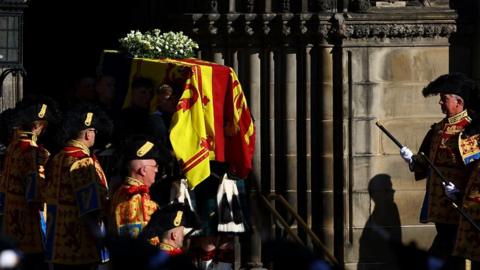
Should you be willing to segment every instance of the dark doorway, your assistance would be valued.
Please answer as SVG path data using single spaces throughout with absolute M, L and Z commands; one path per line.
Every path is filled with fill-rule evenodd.
M 25 84 L 25 93 L 40 93 L 58 97 L 65 91 L 74 78 L 86 74 L 95 75 L 100 53 L 104 49 L 118 49 L 117 40 L 131 30 L 145 28 L 147 24 L 145 17 L 145 1 L 82 0 L 62 1 L 56 0 L 48 1 L 32 0 L 25 11 L 24 24 L 24 63 L 27 73 Z

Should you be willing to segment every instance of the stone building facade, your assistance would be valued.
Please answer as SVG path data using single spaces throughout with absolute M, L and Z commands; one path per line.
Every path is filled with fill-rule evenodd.
M 386 232 L 394 239 L 407 243 L 414 240 L 420 248 L 428 248 L 435 234 L 432 224 L 419 224 L 418 217 L 425 186 L 425 181 L 416 182 L 398 153 L 398 149 L 374 124 L 379 121 L 410 149 L 416 150 L 429 126 L 442 117 L 437 98 L 422 98 L 421 89 L 439 75 L 452 71 L 462 71 L 480 81 L 479 6 L 475 0 L 421 0 L 399 1 L 339 0 L 177 0 L 165 7 L 162 1 L 139 1 L 132 17 L 136 27 L 130 28 L 149 29 L 154 28 L 181 30 L 200 43 L 199 57 L 234 67 L 245 90 L 257 129 L 257 148 L 249 188 L 251 194 L 268 194 L 272 192 L 283 195 L 325 244 L 330 252 L 348 269 L 386 269 L 392 255 L 378 237 L 377 231 Z M 256 216 L 255 233 L 242 240 L 241 261 L 237 266 L 252 268 L 269 267 L 262 257 L 262 244 L 270 238 L 282 236 L 284 232 L 269 219 L 261 224 Z M 305 233 L 299 229 L 298 235 L 312 245 Z M 296 231 L 298 223 L 293 222 L 291 227 Z
M 437 98 L 422 98 L 421 89 L 439 75 L 453 71 L 462 71 L 477 78 L 474 57 L 478 57 L 475 48 L 474 14 L 479 12 L 475 2 L 421 1 L 337 1 L 329 0 L 307 1 L 232 1 L 180 1 L 178 6 L 165 11 L 161 16 L 151 18 L 153 25 L 160 25 L 166 17 L 173 29 L 184 31 L 200 43 L 202 58 L 235 67 L 249 98 L 249 105 L 256 121 L 258 136 L 252 191 L 267 194 L 271 192 L 282 194 L 326 244 L 337 259 L 349 269 L 389 269 L 388 262 L 393 256 L 376 232 L 387 232 L 393 240 L 400 240 L 406 243 L 413 241 L 421 248 L 428 249 L 435 233 L 432 224 L 419 224 L 418 218 L 425 187 L 425 181 L 416 182 L 398 154 L 398 148 L 374 125 L 378 120 L 403 143 L 416 150 L 430 125 L 442 117 Z M 262 267 L 260 239 L 254 235 L 249 241 L 252 247 L 243 263 L 252 267 Z M 273 222 L 271 227 L 256 227 L 260 235 L 279 236 L 278 229 Z M 299 236 L 307 238 L 299 229 Z

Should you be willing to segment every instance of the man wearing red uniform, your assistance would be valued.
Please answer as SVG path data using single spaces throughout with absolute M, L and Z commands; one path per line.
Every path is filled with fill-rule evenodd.
M 47 127 L 48 123 L 56 122 L 59 116 L 56 104 L 51 100 L 46 98 L 31 98 L 20 101 L 15 110 L 12 124 L 16 127 L 14 138 L 7 148 L 1 183 L 2 194 L 0 199 L 4 216 L 2 225 L 3 233 L 17 242 L 19 249 L 25 253 L 25 269 L 47 269 L 47 265 L 43 263 L 44 239 L 45 227 L 44 206 L 40 191 L 45 182 L 45 165 L 50 154 L 45 148 L 37 144 L 38 137 L 42 135 Z
M 47 222 L 46 260 L 54 265 L 54 269 L 95 269 L 97 264 L 108 260 L 108 255 L 103 246 L 103 237 L 105 233 L 104 221 L 106 212 L 108 184 L 105 175 L 97 159 L 90 149 L 94 144 L 97 135 L 108 133 L 111 128 L 111 123 L 104 113 L 96 107 L 91 105 L 79 105 L 67 113 L 62 128 L 64 132 L 64 147 L 53 159 L 49 167 L 49 172 L 47 178 L 48 186 L 45 192 L 45 196 L 47 203 Z
M 420 219 L 421 222 L 434 222 L 437 234 L 430 248 L 429 253 L 446 261 L 446 269 L 464 269 L 465 264 L 463 259 L 452 255 L 457 233 L 460 217 L 445 194 L 452 199 L 461 202 L 470 175 L 472 171 L 472 166 L 467 166 L 469 162 L 460 155 L 464 151 L 463 146 L 459 143 L 461 134 L 470 124 L 476 112 L 472 110 L 478 102 L 479 93 L 474 81 L 461 73 L 452 73 L 440 76 L 423 89 L 424 96 L 433 95 L 440 95 L 439 105 L 446 117 L 433 125 L 425 137 L 419 151 L 425 153 L 443 175 L 451 181 L 443 185 L 439 175 L 431 171 L 428 165 L 420 155 L 415 155 L 406 147 L 402 148 L 400 152 L 402 156 L 409 164 L 411 170 L 415 172 L 416 180 L 427 178 L 426 191 Z
M 161 151 L 159 147 L 151 141 L 142 136 L 140 137 L 132 137 L 127 144 L 124 155 L 124 158 L 127 163 L 128 175 L 120 187 L 113 195 L 111 211 L 111 217 L 113 218 L 114 230 L 117 235 L 136 238 L 150 220 L 150 216 L 158 209 L 158 205 L 150 199 L 149 190 L 150 186 L 155 182 L 155 177 L 159 169 L 168 158 L 169 153 L 166 151 Z M 158 244 L 158 239 L 152 239 L 152 244 Z

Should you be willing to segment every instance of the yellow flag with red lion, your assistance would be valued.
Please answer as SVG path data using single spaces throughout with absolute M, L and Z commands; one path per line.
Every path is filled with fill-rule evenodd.
M 229 172 L 243 178 L 247 176 L 252 167 L 252 161 L 255 143 L 255 128 L 244 93 L 234 70 L 227 66 L 192 58 L 186 59 L 154 59 L 134 58 L 131 65 L 130 80 L 137 77 L 146 77 L 154 80 L 157 85 L 166 84 L 181 88 L 181 92 L 170 127 L 170 140 L 175 154 L 188 181 L 192 189 L 210 175 L 210 160 L 225 162 L 229 165 Z M 126 97 L 124 106 L 128 106 L 131 98 L 130 88 Z M 152 108 L 156 108 L 156 97 L 152 101 Z

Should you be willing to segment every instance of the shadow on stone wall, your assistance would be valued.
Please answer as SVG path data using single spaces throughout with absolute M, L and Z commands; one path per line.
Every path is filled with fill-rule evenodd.
M 401 243 L 402 238 L 400 218 L 398 208 L 394 201 L 394 192 L 390 176 L 386 174 L 377 174 L 370 180 L 368 188 L 369 194 L 374 203 L 374 208 L 365 225 L 359 241 L 359 261 L 357 270 L 374 269 L 398 269 L 396 266 L 396 257 L 391 243 Z

